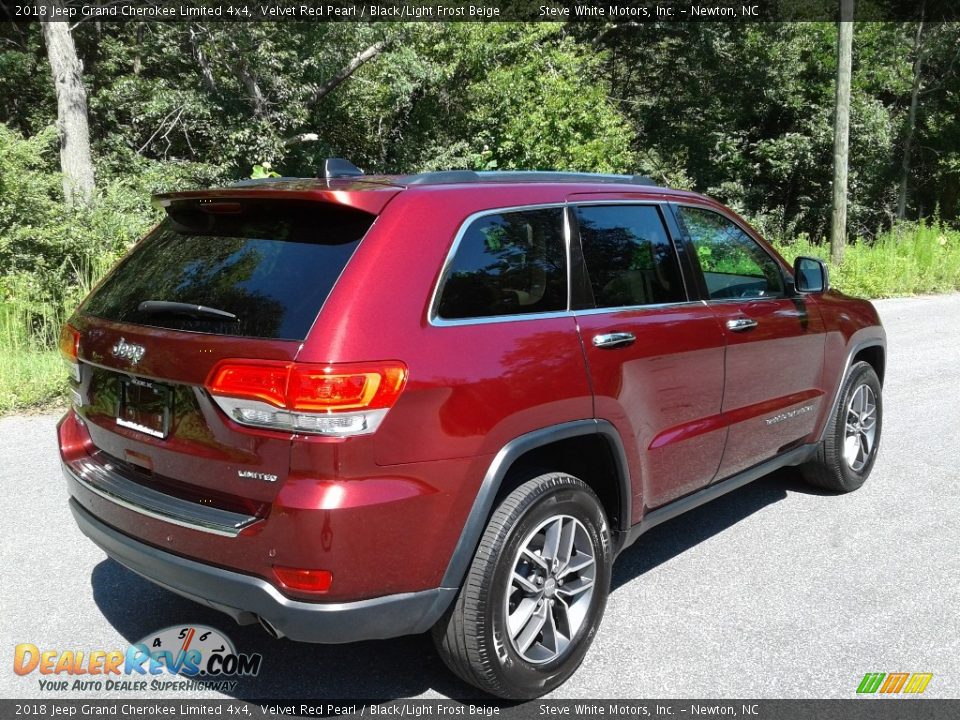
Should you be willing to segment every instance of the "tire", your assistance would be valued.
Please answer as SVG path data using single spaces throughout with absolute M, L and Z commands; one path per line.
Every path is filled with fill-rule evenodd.
M 547 473 L 529 480 L 510 493 L 494 511 L 454 604 L 432 630 L 435 644 L 446 665 L 463 680 L 495 696 L 508 699 L 533 699 L 559 686 L 579 667 L 601 621 L 609 590 L 612 560 L 610 533 L 604 509 L 594 492 L 579 479 L 562 473 Z M 564 553 L 567 542 L 550 542 L 573 537 L 572 552 Z M 593 566 L 587 564 L 589 552 L 593 555 Z
M 882 402 L 880 382 L 873 368 L 867 363 L 861 361 L 852 365 L 841 389 L 840 400 L 828 423 L 823 440 L 819 445 L 816 456 L 801 467 L 805 480 L 812 485 L 839 493 L 851 492 L 861 487 L 867 479 L 875 462 L 880 443 L 882 423 Z M 867 405 L 859 404 L 865 400 Z M 869 411 L 870 403 L 874 409 Z

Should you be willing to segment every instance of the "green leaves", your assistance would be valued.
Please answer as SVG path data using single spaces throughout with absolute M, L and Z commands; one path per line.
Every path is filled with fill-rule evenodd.
M 272 165 L 268 162 L 264 162 L 261 164 L 255 164 L 252 169 L 250 176 L 251 179 L 259 179 L 280 177 L 280 175 L 272 170 Z
M 507 39 L 510 58 L 481 74 L 466 89 L 468 112 L 466 121 L 476 139 L 472 159 L 477 170 L 495 163 L 498 169 L 551 169 L 608 172 L 632 172 L 636 166 L 632 149 L 633 133 L 626 119 L 609 97 L 610 87 L 601 79 L 602 73 L 599 58 L 586 52 L 571 39 L 555 32 L 547 34 L 542 27 L 533 32 L 518 26 Z M 487 45 L 489 40 L 480 36 L 479 41 Z

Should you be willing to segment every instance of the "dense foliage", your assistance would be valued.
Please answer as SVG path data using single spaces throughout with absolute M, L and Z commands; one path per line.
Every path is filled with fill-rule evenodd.
M 62 316 L 115 258 L 157 218 L 148 198 L 154 191 L 223 182 L 256 174 L 310 175 L 325 156 L 344 156 L 370 172 L 407 172 L 440 168 L 561 169 L 649 174 L 662 183 L 704 191 L 733 206 L 779 244 L 816 252 L 829 224 L 837 29 L 830 23 L 764 24 L 688 23 L 659 24 L 307 23 L 88 23 L 73 28 L 87 93 L 98 190 L 91 206 L 68 208 L 62 200 L 55 125 L 56 101 L 40 27 L 0 23 L 0 258 L 0 327 L 6 347 L 49 347 Z M 855 28 L 850 170 L 850 235 L 861 239 L 837 277 L 850 289 L 882 294 L 922 291 L 929 273 L 939 267 L 935 287 L 943 290 L 960 286 L 955 231 L 960 200 L 960 24 L 857 23 Z M 921 267 L 902 255 L 915 250 L 931 261 L 908 282 L 892 278 L 864 260 L 869 250 L 896 269 Z M 906 175 L 905 219 L 927 222 L 910 226 L 898 220 L 897 203 Z
M 515 24 L 203 23 L 103 24 L 85 21 L 74 30 L 87 88 L 100 187 L 140 174 L 154 162 L 152 181 L 162 186 L 248 176 L 253 166 L 267 161 L 280 174 L 309 175 L 324 156 L 344 155 L 369 171 L 411 171 L 444 167 L 550 168 L 651 173 L 660 180 L 710 193 L 737 207 L 775 233 L 822 236 L 829 210 L 836 27 L 830 23 L 763 24 L 685 23 L 607 26 L 600 24 Z M 955 66 L 960 30 L 954 24 L 914 24 L 857 23 L 855 36 L 851 176 L 851 234 L 870 235 L 891 224 L 895 211 L 914 75 L 918 75 L 918 108 L 908 172 L 908 216 L 956 218 L 960 180 L 960 74 Z M 0 121 L 28 141 L 44 143 L 55 116 L 55 101 L 39 30 L 32 26 L 0 26 L 0 96 L 12 99 L 0 108 Z M 349 78 L 329 86 L 357 54 L 374 46 L 378 51 Z

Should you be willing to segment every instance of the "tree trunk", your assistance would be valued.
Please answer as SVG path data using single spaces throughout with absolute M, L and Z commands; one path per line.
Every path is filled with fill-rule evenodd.
M 852 60 L 853 14 L 854 0 L 840 0 L 841 11 L 838 40 L 838 63 L 836 89 L 834 137 L 834 173 L 831 239 L 830 237 L 831 259 L 834 263 L 840 263 L 843 259 L 846 242 L 847 195 L 848 181 L 850 92 Z
M 202 47 L 202 41 L 199 35 L 198 29 L 191 25 L 188 30 L 190 43 L 193 54 L 200 68 L 201 78 L 205 88 L 212 95 L 216 95 L 218 91 L 217 83 L 208 59 Z
M 82 66 L 78 58 L 68 22 L 63 21 L 49 22 L 41 23 L 57 99 L 57 123 L 60 145 L 60 157 L 64 193 L 67 204 L 87 203 L 91 198 L 95 185 L 90 143 L 86 92 L 82 80 Z M 63 0 L 52 0 L 52 6 L 63 12 Z
M 315 91 L 312 97 L 311 103 L 315 104 L 347 79 L 363 65 L 375 58 L 389 47 L 389 43 L 385 41 L 380 41 L 371 45 L 353 57 L 348 64 L 339 70 L 334 76 Z
M 908 180 L 910 169 L 912 146 L 915 130 L 919 96 L 922 80 L 923 49 L 921 44 L 924 24 L 921 18 L 917 31 L 914 47 L 915 57 L 913 65 L 913 78 L 906 134 L 904 140 L 897 208 L 897 218 L 902 220 L 905 216 L 907 202 Z

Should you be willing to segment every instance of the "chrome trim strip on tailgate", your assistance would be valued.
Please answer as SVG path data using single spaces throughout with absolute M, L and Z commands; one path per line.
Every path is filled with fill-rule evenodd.
M 236 537 L 243 529 L 257 521 L 258 517 L 202 505 L 168 495 L 130 480 L 114 470 L 109 463 L 99 463 L 87 457 L 76 461 L 62 464 L 64 474 L 91 492 L 107 500 L 137 513 L 194 530 L 229 537 Z

